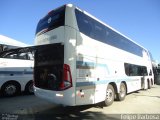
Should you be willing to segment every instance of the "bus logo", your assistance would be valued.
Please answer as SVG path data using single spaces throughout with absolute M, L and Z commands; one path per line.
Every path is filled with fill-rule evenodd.
M 50 17 L 48 20 L 48 24 L 51 22 L 52 18 Z

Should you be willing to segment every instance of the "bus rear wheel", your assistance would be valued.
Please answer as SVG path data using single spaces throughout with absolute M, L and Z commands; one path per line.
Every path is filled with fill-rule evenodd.
M 28 82 L 25 88 L 25 92 L 28 94 L 33 94 L 34 92 L 33 85 L 33 81 L 29 81 L 31 82 Z
M 115 92 L 113 86 L 109 84 L 106 91 L 106 97 L 104 103 L 105 106 L 107 106 L 111 105 L 114 101 L 115 96 Z
M 148 79 L 147 81 L 148 89 L 151 89 L 151 83 Z
M 117 96 L 117 100 L 122 101 L 125 99 L 126 93 L 126 87 L 124 83 L 121 83 L 120 86 L 120 91 Z

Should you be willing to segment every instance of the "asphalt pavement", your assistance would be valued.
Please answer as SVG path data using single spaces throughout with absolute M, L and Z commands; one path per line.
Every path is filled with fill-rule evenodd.
M 70 107 L 65 107 L 48 102 L 42 99 L 38 98 L 33 95 L 24 95 L 12 97 L 0 97 L 0 119 L 5 120 L 24 120 L 56 120 L 60 120 L 64 119 L 71 120 L 73 119 L 78 120 L 98 120 L 96 119 L 103 120 L 117 120 L 122 119 L 127 120 L 131 119 L 134 120 L 138 120 L 136 119 L 142 120 L 143 117 L 144 119 L 145 120 L 159 120 L 160 118 L 160 86 L 158 85 L 154 85 L 151 89 L 145 90 L 139 90 L 141 91 L 131 93 L 127 95 L 124 101 L 118 102 L 120 101 L 115 101 L 112 105 L 108 107 L 104 107 L 99 104 L 93 105 L 89 105 Z

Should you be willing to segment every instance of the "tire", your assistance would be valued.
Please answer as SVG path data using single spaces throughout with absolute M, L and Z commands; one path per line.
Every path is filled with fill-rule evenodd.
M 151 89 L 151 83 L 148 79 L 148 89 Z
M 29 81 L 31 82 L 28 82 L 25 88 L 25 92 L 28 94 L 33 94 L 34 90 L 33 89 L 33 81 Z
M 5 83 L 2 87 L 2 94 L 7 97 L 15 96 L 16 95 L 20 93 L 20 87 L 18 83 L 12 82 L 7 82 L 9 83 Z
M 124 83 L 121 83 L 120 86 L 120 91 L 117 96 L 117 100 L 119 101 L 123 101 L 125 99 L 126 93 L 126 87 Z
M 107 106 L 111 105 L 114 101 L 115 96 L 115 92 L 113 86 L 109 84 L 108 85 L 106 92 L 106 97 L 104 103 L 105 106 Z
M 153 80 L 151 78 L 151 89 L 153 86 Z

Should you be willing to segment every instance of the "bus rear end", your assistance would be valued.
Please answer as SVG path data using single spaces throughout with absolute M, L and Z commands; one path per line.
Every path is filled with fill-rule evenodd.
M 68 34 L 66 32 L 65 18 L 66 6 L 63 6 L 50 12 L 43 18 L 40 20 L 37 26 L 36 34 L 35 43 L 37 46 L 35 52 L 35 56 L 34 77 L 34 91 L 35 95 L 41 98 L 45 99 L 54 103 L 59 104 L 71 106 L 74 106 L 75 104 L 74 85 L 72 80 L 73 78 L 72 74 L 74 70 L 73 71 L 73 67 L 72 63 L 75 61 L 69 59 L 74 56 L 71 56 L 72 53 L 70 52 L 74 47 L 68 45 L 71 45 L 64 35 Z

